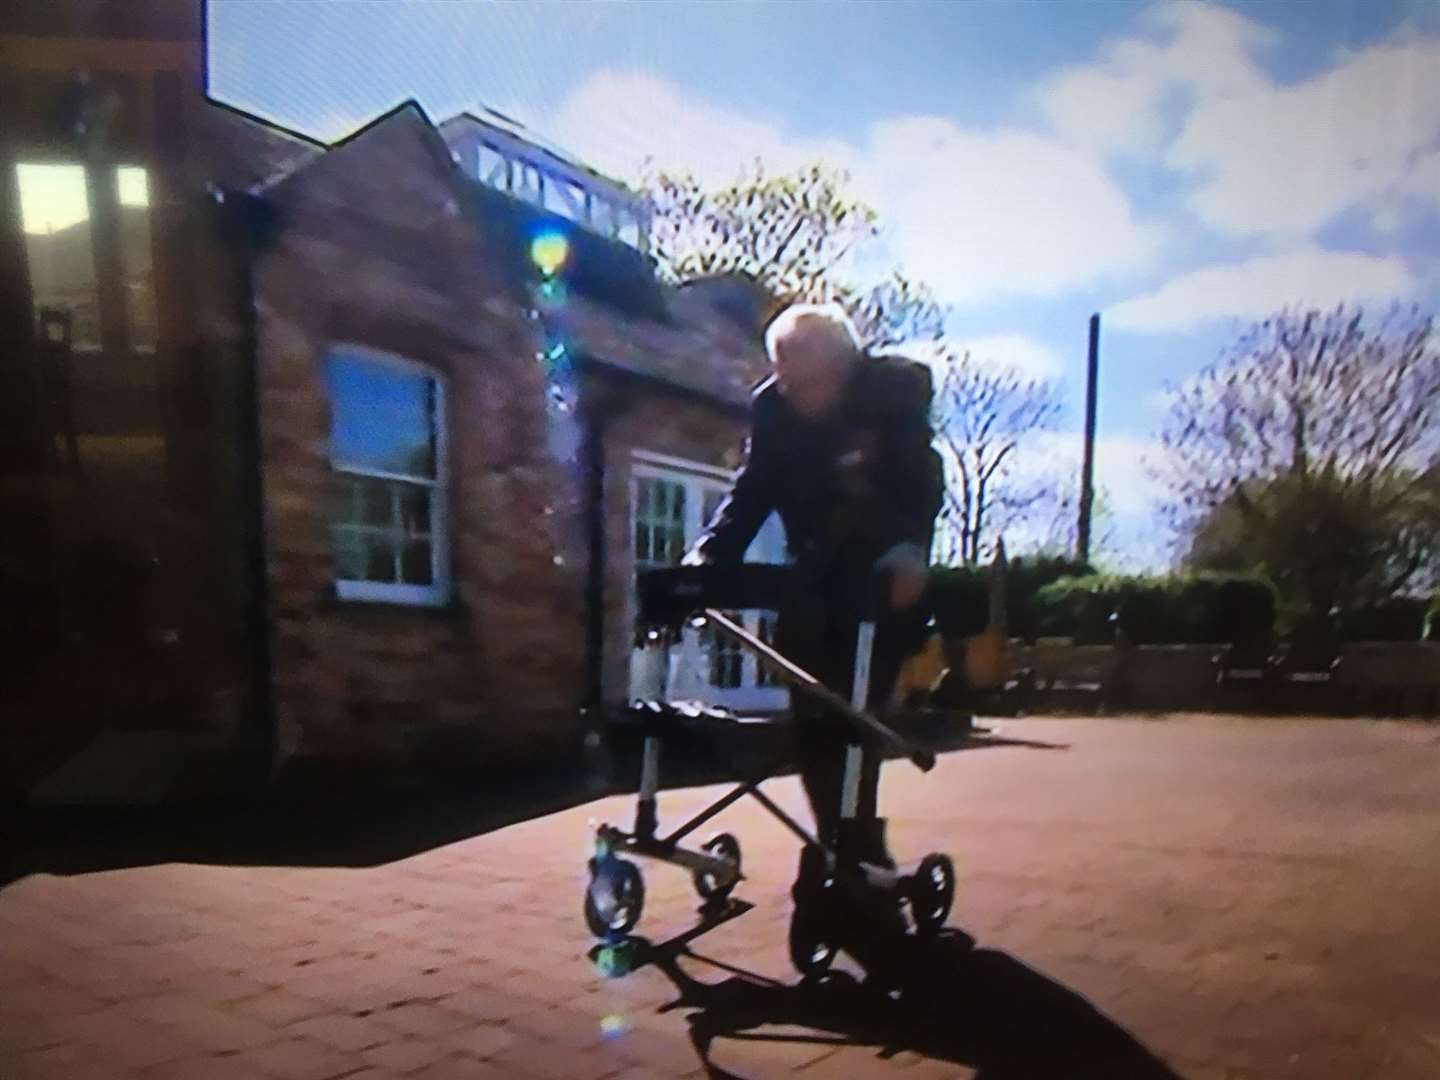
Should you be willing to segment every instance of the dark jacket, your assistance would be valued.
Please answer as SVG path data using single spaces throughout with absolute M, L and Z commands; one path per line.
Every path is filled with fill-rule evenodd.
M 864 356 L 856 363 L 842 398 L 831 416 L 820 422 L 803 419 L 789 406 L 772 378 L 761 383 L 752 394 L 752 425 L 744 466 L 728 499 L 720 506 L 696 548 L 708 563 L 737 563 L 772 510 L 778 512 L 784 526 L 791 558 L 800 565 L 867 568 L 897 544 L 913 544 L 927 560 L 943 493 L 942 462 L 931 446 L 930 407 L 934 389 L 927 366 L 899 358 Z

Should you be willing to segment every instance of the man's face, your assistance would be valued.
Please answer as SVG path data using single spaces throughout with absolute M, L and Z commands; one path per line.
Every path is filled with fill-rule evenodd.
M 775 370 L 779 391 L 794 410 L 806 419 L 818 419 L 828 414 L 838 401 L 844 388 L 849 369 L 849 355 L 842 350 L 837 353 L 835 342 L 825 334 L 797 327 L 796 332 L 776 345 Z

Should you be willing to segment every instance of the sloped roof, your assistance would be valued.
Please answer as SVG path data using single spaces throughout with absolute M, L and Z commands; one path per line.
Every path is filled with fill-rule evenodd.
M 223 186 L 240 189 L 247 189 L 284 175 L 325 152 L 325 144 L 277 124 L 208 98 L 209 107 L 204 109 L 201 120 L 204 136 L 200 143 L 208 174 L 213 181 Z
M 460 207 L 493 243 L 487 249 L 487 257 L 504 259 L 504 275 L 521 287 L 538 283 L 539 273 L 530 256 L 530 242 L 539 232 L 552 229 L 562 232 L 569 242 L 569 257 L 562 275 L 570 300 L 554 316 L 577 353 L 732 404 L 747 402 L 760 350 L 758 329 L 732 304 L 717 301 L 717 288 L 669 289 L 658 280 L 652 260 L 628 245 L 591 232 L 562 217 L 497 190 L 465 174 L 419 103 L 409 100 L 328 147 L 309 155 L 299 154 L 282 173 L 254 186 L 251 192 L 262 199 L 279 197 L 319 162 L 354 158 L 354 166 L 362 169 L 366 143 L 402 124 L 412 128 L 435 176 L 449 187 Z

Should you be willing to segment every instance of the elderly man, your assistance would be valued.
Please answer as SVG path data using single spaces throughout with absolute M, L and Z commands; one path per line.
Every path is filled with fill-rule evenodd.
M 942 472 L 928 419 L 933 387 L 927 367 L 907 360 L 866 355 L 845 312 L 832 305 L 796 305 L 781 313 L 767 329 L 766 346 L 774 371 L 752 394 L 752 427 L 745 464 L 730 495 L 685 560 L 688 565 L 737 563 L 772 510 L 780 515 L 796 572 L 794 594 L 782 604 L 776 647 L 838 693 L 850 697 L 857 631 L 878 573 L 888 579 L 888 609 L 880 614 L 872 658 L 869 703 L 886 700 L 913 635 L 917 602 L 923 592 L 934 523 L 942 499 Z M 801 774 L 822 841 L 836 841 L 845 741 L 803 701 L 796 701 Z M 865 860 L 892 866 L 875 802 L 882 755 L 872 746 L 865 752 L 855 839 Z

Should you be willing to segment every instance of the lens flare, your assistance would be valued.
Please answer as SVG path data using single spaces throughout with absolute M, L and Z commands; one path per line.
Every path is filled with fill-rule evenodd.
M 602 1035 L 607 1039 L 617 1038 L 627 1033 L 631 1029 L 628 1021 L 622 1016 L 618 1014 L 610 1014 L 600 1020 L 600 1028 Z
M 559 277 L 547 276 L 536 289 L 537 298 L 540 305 L 543 309 L 552 311 L 562 308 L 565 304 L 568 295 L 563 281 Z
M 602 947 L 595 957 L 595 962 L 599 971 L 607 978 L 619 978 L 629 974 L 630 966 L 628 951 L 624 948 Z M 602 1021 L 602 1032 L 604 1027 L 606 1021 Z M 608 1016 L 606 1020 L 612 1019 Z
M 569 258 L 569 242 L 565 235 L 557 230 L 549 229 L 538 233 L 531 241 L 531 259 L 547 278 L 556 274 Z

